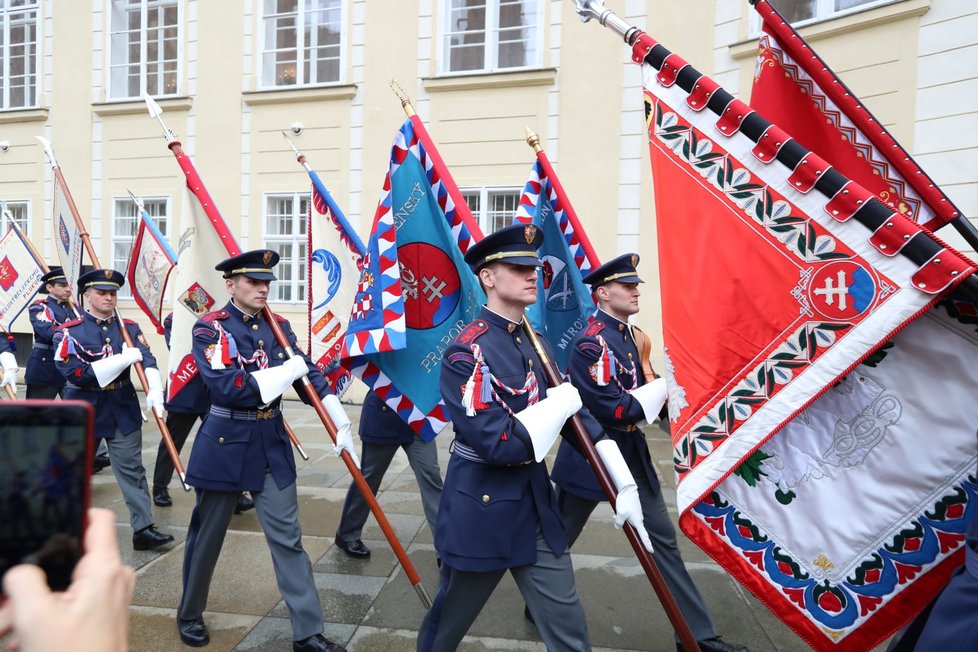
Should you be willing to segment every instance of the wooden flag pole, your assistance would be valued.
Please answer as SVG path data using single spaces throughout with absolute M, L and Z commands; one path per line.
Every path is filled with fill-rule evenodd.
M 50 143 L 42 140 L 55 176 L 55 182 L 61 185 L 73 219 L 78 229 L 86 251 L 92 263 L 96 268 L 100 267 L 99 260 L 83 222 L 55 158 Z M 164 420 L 158 415 L 154 409 L 149 409 L 157 425 L 168 453 L 185 491 L 190 491 L 191 487 L 187 484 L 185 471 L 174 443 Z M 114 312 L 123 340 L 127 346 L 133 347 L 134 343 L 127 329 L 117 306 Z M 145 394 L 149 394 L 149 385 L 142 362 L 137 362 L 133 366 Z M 75 292 L 80 288 L 74 288 Z

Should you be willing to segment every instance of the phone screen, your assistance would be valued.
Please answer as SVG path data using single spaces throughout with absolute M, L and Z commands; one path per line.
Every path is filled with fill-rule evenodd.
M 12 566 L 22 563 L 33 563 L 43 568 L 52 589 L 65 589 L 70 583 L 73 570 L 82 553 L 82 538 L 88 503 L 90 464 L 94 415 L 90 404 L 74 401 L 31 401 L 0 401 L 0 577 Z

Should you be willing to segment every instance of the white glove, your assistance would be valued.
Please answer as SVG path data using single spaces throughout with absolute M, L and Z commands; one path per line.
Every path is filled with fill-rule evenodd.
M 0 388 L 9 386 L 15 394 L 17 391 L 17 381 L 18 366 L 14 354 L 9 351 L 5 351 L 0 354 L 0 365 L 3 371 L 3 377 L 0 381 Z
M 524 427 L 530 435 L 535 461 L 540 463 L 551 449 L 567 419 L 581 409 L 582 403 L 578 390 L 571 384 L 566 382 L 547 390 L 547 396 L 543 400 L 516 413 L 515 417 Z
M 668 393 L 665 379 L 660 377 L 649 382 L 629 392 L 638 401 L 642 408 L 645 416 L 645 423 L 651 424 L 658 415 L 667 398 Z
M 95 361 L 91 363 L 92 368 L 100 387 L 105 387 L 110 384 L 124 371 L 130 366 L 136 362 L 142 362 L 142 351 L 137 347 L 130 347 L 123 345 L 121 352 L 117 354 Z
M 164 408 L 164 399 L 162 381 L 158 368 L 146 367 L 145 372 L 148 384 L 148 389 L 146 393 L 146 410 L 152 410 L 158 417 L 163 418 Z
M 304 359 L 300 356 L 294 356 L 281 365 L 251 372 L 252 376 L 259 386 L 261 400 L 264 405 L 270 403 L 283 394 L 290 385 L 309 371 Z
M 360 469 L 360 462 L 354 447 L 353 437 L 351 423 L 347 415 L 338 398 L 334 395 L 330 394 L 323 399 L 324 406 L 330 418 L 333 422 L 337 429 L 337 437 L 333 447 L 333 451 L 336 456 L 340 457 L 343 451 L 348 452 L 353 460 L 357 468 Z
M 647 551 L 653 552 L 651 541 L 644 526 L 644 521 L 636 484 L 632 475 L 614 440 L 606 439 L 596 443 L 595 447 L 601 460 L 612 479 L 618 491 L 616 499 L 616 512 L 614 522 L 616 529 L 620 529 L 626 521 L 635 529 Z

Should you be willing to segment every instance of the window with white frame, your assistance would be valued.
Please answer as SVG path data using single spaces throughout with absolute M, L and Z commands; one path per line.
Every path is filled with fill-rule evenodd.
M 39 59 L 38 48 L 39 0 L 0 0 L 0 110 L 36 107 L 38 103 L 38 71 Z
M 180 64 L 180 0 L 111 0 L 110 6 L 109 47 L 110 52 L 109 71 L 109 99 L 139 98 L 145 93 L 155 97 L 177 95 L 179 90 Z
M 140 221 L 139 209 L 130 198 L 113 198 L 112 259 L 112 268 L 125 274 L 133 251 L 134 242 Z M 143 197 L 142 201 L 146 211 L 154 221 L 164 236 L 168 236 L 169 214 L 169 197 Z M 118 294 L 119 298 L 132 298 L 132 293 L 127 283 L 120 290 Z
M 510 69 L 540 66 L 543 1 L 539 0 L 447 0 L 444 13 L 441 67 L 442 73 L 477 72 L 488 72 Z
M 309 195 L 308 191 L 294 193 L 271 194 L 265 195 L 264 243 L 266 247 L 279 253 L 281 259 L 275 269 L 275 274 L 278 280 L 272 284 L 269 295 L 271 301 L 306 302 L 307 250 L 307 221 Z
M 26 200 L 22 201 L 4 201 L 0 200 L 0 237 L 7 233 L 14 222 L 26 235 L 30 236 L 30 216 L 31 202 Z
M 261 87 L 266 88 L 319 85 L 341 81 L 343 66 L 343 0 L 262 0 L 262 29 Z
M 461 193 L 473 215 L 484 233 L 488 234 L 513 223 L 522 193 L 522 188 L 482 187 L 484 188 L 469 188 L 461 189 Z
M 823 20 L 842 14 L 874 5 L 888 4 L 895 0 L 768 0 L 788 22 L 793 24 Z M 755 22 L 758 28 L 754 31 L 759 31 L 760 21 Z

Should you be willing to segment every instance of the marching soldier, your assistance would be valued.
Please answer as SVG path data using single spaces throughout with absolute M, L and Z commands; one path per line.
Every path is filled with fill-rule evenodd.
M 70 306 L 71 290 L 61 267 L 52 267 L 42 278 L 42 285 L 39 293 L 48 295 L 33 301 L 28 310 L 34 334 L 34 344 L 25 371 L 26 399 L 52 399 L 62 394 L 66 381 L 57 369 L 54 358 L 53 343 L 54 333 L 62 324 L 76 318 Z
M 126 319 L 124 325 L 135 344 L 132 348 L 124 345 L 121 327 L 116 318 L 117 291 L 126 281 L 121 273 L 110 269 L 93 269 L 79 277 L 79 286 L 88 307 L 81 318 L 66 322 L 54 335 L 56 367 L 66 380 L 64 398 L 90 402 L 95 408 L 95 437 L 105 441 L 113 461 L 112 468 L 130 513 L 131 524 L 134 532 L 132 540 L 135 551 L 154 549 L 173 541 L 173 536 L 159 532 L 154 525 L 145 471 L 142 462 L 142 417 L 135 389 L 131 381 L 129 367 L 137 362 L 143 363 L 149 387 L 146 397 L 146 408 L 162 416 L 163 404 L 162 381 L 153 356 L 137 323 Z
M 577 337 L 572 346 L 569 370 L 571 381 L 579 391 L 583 404 L 618 445 L 637 484 L 645 526 L 653 545 L 653 557 L 700 647 L 705 652 L 744 652 L 747 648 L 727 643 L 718 637 L 704 601 L 685 568 L 677 543 L 675 530 L 668 513 L 640 424 L 651 423 L 658 414 L 666 396 L 665 379 L 645 378 L 632 330 L 638 330 L 627 323 L 628 317 L 639 311 L 639 277 L 636 269 L 639 259 L 638 254 L 625 254 L 593 270 L 583 281 L 593 287 L 599 307 L 594 319 Z M 586 459 L 565 441 L 560 446 L 554 465 L 553 478 L 558 487 L 558 502 L 570 545 L 576 540 L 597 504 L 607 499 Z
M 440 382 L 442 396 L 452 419 L 456 436 L 444 483 L 434 544 L 443 562 L 438 593 L 420 628 L 417 649 L 422 652 L 455 650 L 506 570 L 512 573 L 548 650 L 590 650 L 589 637 L 557 504 L 544 459 L 569 418 L 582 408 L 577 390 L 567 382 L 548 389 L 537 354 L 521 330 L 525 308 L 537 300 L 537 269 L 541 263 L 537 252 L 544 234 L 531 225 L 513 225 L 491 234 L 469 249 L 464 259 L 476 271 L 488 301 L 476 319 L 463 329 L 444 353 Z M 585 410 L 581 414 L 618 489 L 616 527 L 628 520 L 649 548 L 634 482 L 615 443 L 604 435 Z
M 395 411 L 390 409 L 377 394 L 371 391 L 366 395 L 361 414 L 359 432 L 361 443 L 361 466 L 363 475 L 372 491 L 376 493 L 397 450 L 403 448 L 417 480 L 421 499 L 427 522 L 433 534 L 436 528 L 438 505 L 442 489 L 442 480 L 434 442 L 425 442 Z M 361 539 L 361 533 L 369 514 L 369 507 L 356 484 L 352 483 L 348 491 L 335 537 L 336 545 L 349 556 L 355 558 L 366 558 L 370 556 L 370 551 Z
M 206 386 L 198 372 L 165 403 L 167 427 L 177 451 L 181 451 L 197 419 L 203 420 L 209 411 L 210 403 L 210 396 Z M 154 467 L 152 496 L 154 504 L 159 507 L 172 507 L 172 499 L 167 488 L 173 477 L 174 466 L 164 443 L 161 439 Z M 254 508 L 254 504 L 246 493 L 241 493 L 233 513 L 237 514 Z M 166 346 L 169 350 L 173 315 L 171 311 L 164 319 L 163 323 Z
M 345 648 L 325 637 L 322 611 L 309 557 L 302 547 L 296 488 L 296 466 L 281 412 L 281 394 L 305 375 L 313 383 L 338 431 L 337 455 L 344 449 L 353 453 L 351 424 L 335 395 L 330 394 L 327 382 L 305 355 L 299 354 L 293 331 L 285 318 L 276 317 L 297 355 L 288 359 L 262 313 L 279 255 L 270 250 L 256 250 L 229 258 L 215 267 L 224 274 L 231 299 L 222 309 L 209 313 L 196 322 L 193 331 L 193 355 L 213 402 L 196 438 L 187 471 L 188 483 L 196 488 L 196 503 L 188 532 L 183 569 L 183 593 L 177 616 L 181 641 L 192 647 L 207 645 L 210 636 L 203 620 L 210 584 L 230 519 L 241 491 L 250 491 L 272 555 L 278 585 L 291 617 L 295 652 L 341 651 Z

